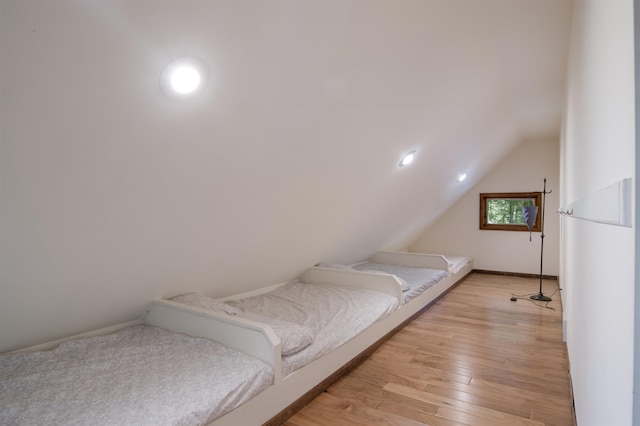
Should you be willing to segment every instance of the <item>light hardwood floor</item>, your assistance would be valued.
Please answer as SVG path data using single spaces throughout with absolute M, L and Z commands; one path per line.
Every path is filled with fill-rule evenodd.
M 527 295 L 538 292 L 539 279 L 524 278 L 474 273 L 386 342 L 369 358 L 284 423 L 288 426 L 335 425 L 422 425 L 446 426 L 455 425 L 491 426 L 536 425 L 574 425 L 566 349 L 562 341 L 560 296 L 556 292 L 548 306 L 554 310 L 535 305 L 526 297 L 510 302 L 511 295 Z M 543 280 L 543 292 L 548 296 L 558 289 L 557 281 Z

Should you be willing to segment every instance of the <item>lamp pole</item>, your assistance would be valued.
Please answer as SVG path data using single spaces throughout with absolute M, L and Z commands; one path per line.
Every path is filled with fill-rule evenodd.
M 546 178 L 544 178 L 543 197 L 542 207 L 541 230 L 541 244 L 540 267 L 540 272 L 539 293 L 534 295 L 530 296 L 530 299 L 538 301 L 543 301 L 545 302 L 552 301 L 551 297 L 544 295 L 542 291 L 543 264 L 543 257 L 544 237 L 545 239 L 544 230 L 545 213 L 546 201 L 546 194 L 553 191 L 546 192 Z

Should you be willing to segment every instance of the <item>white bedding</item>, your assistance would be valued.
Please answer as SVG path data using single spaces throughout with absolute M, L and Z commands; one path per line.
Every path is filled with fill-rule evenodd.
M 207 339 L 195 338 L 150 326 L 132 326 L 112 334 L 79 339 L 67 342 L 50 351 L 34 352 L 0 355 L 0 424 L 41 425 L 196 425 L 204 424 L 242 404 L 270 385 L 273 379 L 273 371 L 265 363 Z
M 398 308 L 398 301 L 395 297 L 376 291 L 326 284 L 310 284 L 298 282 L 291 282 L 271 292 L 262 295 L 226 302 L 240 310 L 299 324 L 313 330 L 314 340 L 308 347 L 294 354 L 282 357 L 282 371 L 285 376 L 343 344 L 377 321 L 385 317 Z
M 396 297 L 376 291 L 326 284 L 310 284 L 293 281 L 264 294 L 235 300 L 226 300 L 224 309 L 219 307 L 220 302 L 203 295 L 171 300 L 226 312 L 230 314 L 253 320 L 259 320 L 271 326 L 282 341 L 284 329 L 273 328 L 273 323 L 294 325 L 297 329 L 309 330 L 313 338 L 309 345 L 298 351 L 291 351 L 287 356 L 283 350 L 282 363 L 282 374 L 285 376 L 343 344 L 377 321 L 397 309 L 398 301 Z M 287 333 L 284 338 L 290 338 Z
M 244 312 L 226 303 L 198 293 L 187 293 L 169 299 L 172 301 L 234 316 L 238 315 L 243 318 L 269 325 L 280 340 L 282 355 L 289 355 L 297 352 L 305 348 L 311 344 L 314 338 L 314 334 L 312 330 L 307 327 L 292 322 L 284 321 L 250 312 Z
M 434 285 L 448 276 L 447 271 L 435 269 L 423 268 L 419 268 L 397 265 L 368 262 L 353 265 L 352 268 L 363 271 L 376 271 L 383 272 L 395 275 L 405 281 L 408 285 L 409 289 L 403 292 L 404 301 L 405 303 L 416 297 Z

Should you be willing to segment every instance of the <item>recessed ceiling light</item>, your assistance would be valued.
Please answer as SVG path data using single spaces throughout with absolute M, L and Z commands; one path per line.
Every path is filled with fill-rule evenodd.
M 459 175 L 457 179 L 457 182 L 461 182 L 465 180 L 467 176 L 466 173 L 463 173 Z
M 415 158 L 416 152 L 417 151 L 413 150 L 404 155 L 401 160 L 399 164 L 399 167 L 403 167 L 408 165 L 413 162 Z
M 163 92 L 168 96 L 176 98 L 181 98 L 193 96 L 202 89 L 206 78 L 206 67 L 203 61 L 194 57 L 182 57 L 172 61 L 162 70 L 160 81 L 160 85 Z
M 172 73 L 170 78 L 171 86 L 176 92 L 184 94 L 190 93 L 196 90 L 200 84 L 201 80 L 200 74 L 198 70 L 191 66 L 184 66 L 174 70 Z

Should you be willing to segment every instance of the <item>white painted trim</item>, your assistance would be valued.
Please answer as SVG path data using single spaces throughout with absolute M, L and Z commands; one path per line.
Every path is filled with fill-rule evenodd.
M 369 259 L 371 262 L 393 264 L 411 267 L 439 269 L 449 272 L 453 266 L 443 255 L 439 255 L 418 253 L 388 252 L 378 252 Z
M 397 297 L 399 304 L 403 304 L 402 284 L 398 281 L 397 277 L 391 274 L 381 273 L 375 273 L 364 271 L 345 269 L 338 269 L 319 267 L 311 267 L 299 278 L 303 282 L 313 284 L 331 284 L 344 286 L 348 287 L 374 290 Z
M 568 217 L 606 224 L 631 227 L 633 219 L 632 215 L 633 209 L 633 204 L 632 189 L 633 183 L 631 178 L 626 178 L 586 196 L 558 210 L 559 214 Z

